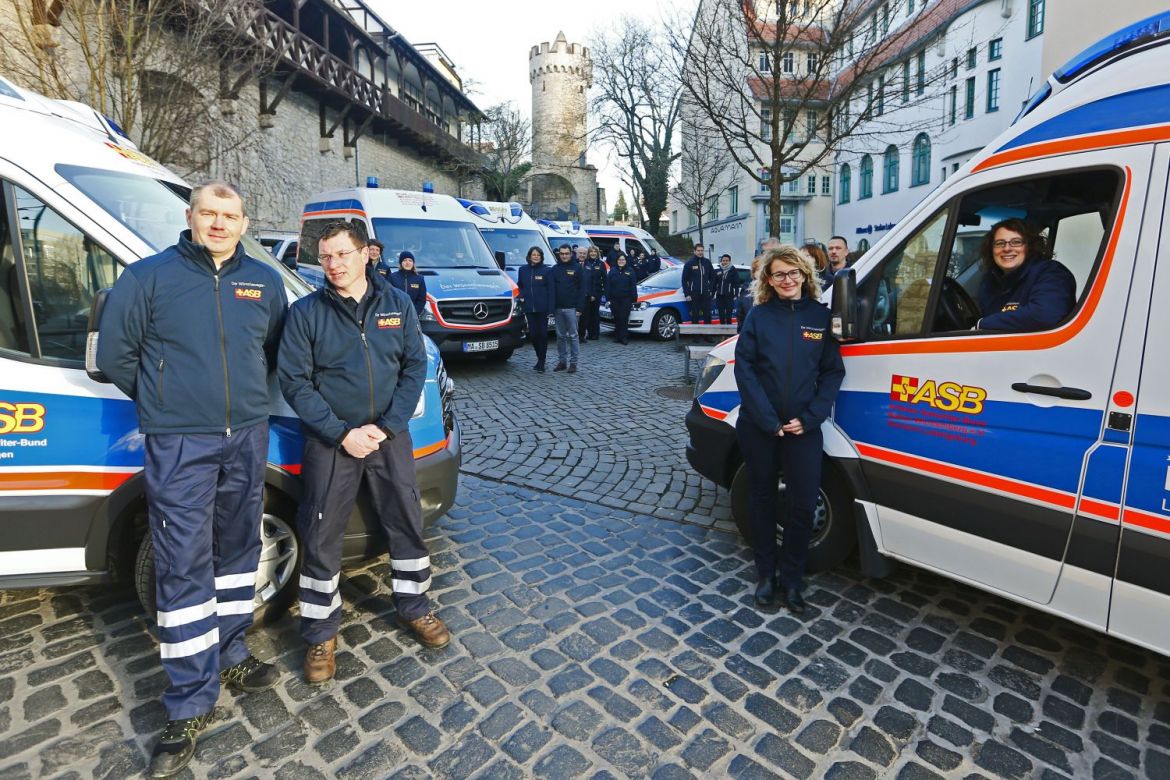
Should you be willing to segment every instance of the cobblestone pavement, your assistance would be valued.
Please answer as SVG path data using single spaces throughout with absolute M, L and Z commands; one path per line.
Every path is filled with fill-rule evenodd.
M 290 617 L 250 637 L 257 655 L 277 662 L 284 679 L 273 691 L 249 696 L 224 695 L 185 777 L 237 778 L 683 778 L 1170 777 L 1170 660 L 1018 605 L 910 568 L 877 582 L 849 568 L 808 578 L 808 614 L 761 613 L 751 607 L 752 568 L 747 551 L 735 535 L 495 480 L 464 476 L 457 508 L 427 531 L 436 573 L 432 596 L 456 637 L 443 651 L 425 650 L 395 627 L 382 560 L 344 573 L 344 609 L 337 681 L 314 689 L 298 675 L 304 649 Z M 127 777 L 140 772 L 162 722 L 158 696 L 165 683 L 148 625 L 129 589 L 65 588 L 0 592 L 0 777 Z M 500 374 L 518 379 L 508 395 L 524 397 L 570 428 L 554 446 L 569 461 L 580 422 L 552 408 L 554 376 L 528 379 L 519 360 L 514 368 L 452 365 L 462 396 L 506 390 Z M 616 400 L 589 407 L 595 432 L 628 420 L 639 401 Z M 681 359 L 665 345 L 644 344 L 630 356 L 639 367 L 656 366 L 652 349 L 669 353 L 655 387 L 681 372 Z M 581 392 L 612 397 L 629 393 L 598 374 L 562 378 Z M 679 457 L 663 449 L 662 465 Z
M 605 336 L 582 347 L 579 374 L 534 373 L 531 348 L 524 347 L 506 364 L 469 361 L 448 366 L 458 385 L 457 402 L 464 433 L 464 472 L 643 514 L 733 531 L 728 492 L 701 478 L 687 465 L 684 448 L 688 437 L 682 421 L 692 402 L 684 382 L 684 356 L 674 345 L 636 336 L 628 347 L 615 344 Z M 684 399 L 663 397 L 659 389 L 679 390 Z M 555 363 L 555 344 L 550 344 L 550 366 Z

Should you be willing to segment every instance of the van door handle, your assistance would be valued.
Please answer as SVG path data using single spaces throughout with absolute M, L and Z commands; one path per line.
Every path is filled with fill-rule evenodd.
M 1012 389 L 1019 392 L 1039 394 L 1072 400 L 1090 400 L 1092 396 L 1091 392 L 1083 389 L 1070 387 L 1054 387 L 1038 386 L 1022 382 L 1012 383 Z

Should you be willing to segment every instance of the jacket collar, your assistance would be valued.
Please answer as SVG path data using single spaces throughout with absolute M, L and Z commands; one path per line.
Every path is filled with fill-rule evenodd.
M 214 261 L 205 246 L 196 243 L 191 240 L 191 233 L 189 229 L 181 232 L 176 246 L 181 255 L 186 259 L 190 261 L 197 267 L 213 275 L 217 273 Z M 232 257 L 227 260 L 219 270 L 221 273 L 225 271 L 230 270 L 241 263 L 246 254 L 242 242 L 238 242 Z
M 379 273 L 373 268 L 367 264 L 365 271 L 366 280 L 368 285 L 366 296 L 376 297 L 382 295 L 386 289 L 392 285 Z M 338 303 L 344 303 L 341 296 L 326 278 L 325 285 L 322 290 L 325 297 Z
M 1040 261 L 1029 255 L 1020 266 L 1006 273 L 993 263 L 989 276 L 996 288 L 1001 291 L 1011 290 L 1015 287 L 1030 274 L 1032 269 Z

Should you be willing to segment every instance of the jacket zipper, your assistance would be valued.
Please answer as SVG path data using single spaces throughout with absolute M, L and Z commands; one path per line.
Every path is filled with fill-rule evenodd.
M 370 306 L 367 308 L 365 320 L 358 318 L 355 312 L 354 320 L 358 327 L 367 367 L 370 418 L 371 422 L 375 422 L 374 389 L 372 363 L 367 336 L 365 331 L 366 321 L 369 317 L 369 313 L 373 310 L 374 303 L 371 299 Z
M 226 337 L 223 320 L 222 303 L 220 294 L 220 277 L 218 271 L 213 276 L 216 301 L 217 317 L 219 330 L 221 359 L 224 373 L 225 399 L 225 436 L 230 438 L 232 434 L 231 429 L 231 416 L 230 383 L 228 364 L 226 353 Z
M 160 406 L 165 406 L 164 378 L 165 376 L 165 358 L 160 358 L 159 365 L 159 378 L 158 382 L 159 388 L 159 400 Z
M 790 334 L 790 348 L 787 357 L 787 368 L 786 375 L 791 382 L 793 366 L 793 358 L 796 344 L 795 335 L 796 329 L 795 304 L 790 304 L 790 309 L 792 316 L 788 329 Z M 788 393 L 784 392 L 782 401 L 786 401 Z M 789 420 L 782 420 L 781 425 L 786 424 Z M 784 410 L 787 411 L 787 404 L 783 403 Z M 787 386 L 783 386 L 785 391 L 789 389 Z

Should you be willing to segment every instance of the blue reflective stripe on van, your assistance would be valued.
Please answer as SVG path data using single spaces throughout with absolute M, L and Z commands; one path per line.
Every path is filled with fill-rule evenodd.
M 996 151 L 1002 151 L 1037 143 L 1070 137 L 1137 127 L 1170 123 L 1170 83 L 1115 95 L 1075 108 L 1051 118 L 1011 139 Z

